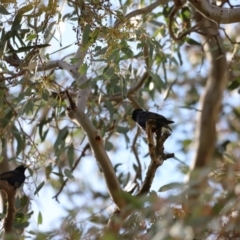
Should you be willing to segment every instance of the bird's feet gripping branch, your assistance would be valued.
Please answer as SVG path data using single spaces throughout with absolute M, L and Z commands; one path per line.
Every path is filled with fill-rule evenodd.
M 15 215 L 16 210 L 15 207 L 15 199 L 16 189 L 20 187 L 24 182 L 26 177 L 25 176 L 25 170 L 30 166 L 28 165 L 21 165 L 19 166 L 13 170 L 5 172 L 1 174 L 0 175 L 0 189 L 5 193 L 8 204 L 7 205 L 7 212 L 6 217 L 5 217 L 3 226 L 5 231 L 5 233 L 11 233 L 12 231 L 13 222 Z
M 135 109 L 132 113 L 132 118 L 138 125 L 140 127 L 147 133 L 148 144 L 149 148 L 149 152 L 151 159 L 159 165 L 160 165 L 164 162 L 163 161 L 169 158 L 174 157 L 174 154 L 165 154 L 164 151 L 164 147 L 163 145 L 166 140 L 171 134 L 172 129 L 168 125 L 174 123 L 174 122 L 170 120 L 159 114 L 147 111 L 143 111 L 142 109 Z M 156 140 L 154 144 L 153 135 L 155 134 Z M 162 128 L 166 128 L 170 131 L 163 131 Z

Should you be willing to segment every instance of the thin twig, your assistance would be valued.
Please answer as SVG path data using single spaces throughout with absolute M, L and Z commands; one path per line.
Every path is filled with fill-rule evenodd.
M 8 101 L 6 98 L 5 94 L 3 97 L 3 99 L 8 106 L 9 106 L 13 113 L 16 118 L 18 115 L 14 108 L 12 106 Z
M 128 98 L 132 103 L 135 109 L 136 108 L 141 108 L 141 107 L 138 102 L 137 102 L 135 97 L 133 95 L 129 95 Z
M 74 165 L 71 169 L 72 173 L 75 170 L 79 163 L 82 158 L 83 157 L 84 157 L 86 152 L 90 147 L 89 143 L 87 143 L 83 149 L 81 154 L 76 161 Z M 52 197 L 54 199 L 55 198 L 57 202 L 59 202 L 58 197 L 60 195 L 69 179 L 67 178 L 66 178 L 63 183 L 61 187 L 56 195 Z
M 140 130 L 140 128 L 137 128 L 137 132 L 133 140 L 132 149 L 137 162 L 138 168 L 136 174 L 136 175 L 133 182 L 137 183 L 136 182 L 136 181 L 138 178 L 141 182 L 142 180 L 142 168 L 141 164 L 137 151 L 136 144 L 137 140 Z
M 25 132 L 21 125 L 20 121 L 17 119 L 15 120 L 17 121 L 20 128 L 22 132 L 26 135 L 28 139 L 32 144 L 32 145 L 35 149 L 39 156 L 40 158 L 41 156 L 41 154 L 38 149 L 36 144 L 35 143 L 32 139 L 30 135 Z
M 69 101 L 70 107 L 70 109 L 74 110 L 75 108 L 76 110 L 76 104 L 73 100 L 69 93 L 68 94 L 68 90 L 64 91 L 66 92 L 66 95 Z
M 149 76 L 148 72 L 145 72 L 142 76 L 142 78 L 138 81 L 140 82 L 138 82 L 130 88 L 127 94 L 127 96 L 129 96 L 134 93 L 139 89 L 140 89 L 145 82 L 145 81 L 148 77 Z

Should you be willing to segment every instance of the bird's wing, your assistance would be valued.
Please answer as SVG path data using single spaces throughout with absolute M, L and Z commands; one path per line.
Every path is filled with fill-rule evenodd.
M 162 115 L 151 112 L 149 112 L 148 118 L 151 119 L 158 120 L 167 121 L 164 123 L 169 124 L 174 123 L 174 121 L 170 120 L 169 120 L 163 116 Z
M 12 172 L 7 172 L 0 174 L 0 180 L 3 180 L 10 177 L 14 176 L 14 173 Z
M 172 121 L 167 119 L 163 116 L 159 114 L 151 112 L 148 112 L 147 118 L 149 119 L 156 120 L 156 122 L 158 122 L 157 124 L 161 123 L 162 126 L 170 130 L 171 131 L 173 130 L 167 125 L 175 122 Z
M 151 112 L 148 112 L 147 114 L 147 118 L 151 119 L 160 120 L 167 120 L 165 117 L 159 114 Z

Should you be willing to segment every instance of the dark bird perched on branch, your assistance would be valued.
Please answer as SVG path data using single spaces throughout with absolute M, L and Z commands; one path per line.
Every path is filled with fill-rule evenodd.
M 15 170 L 5 172 L 1 174 L 0 175 L 0 180 L 7 181 L 12 187 L 16 189 L 20 187 L 23 183 L 25 180 L 25 175 L 24 173 L 26 169 L 29 166 L 21 165 L 14 169 Z
M 167 125 L 175 122 L 172 121 L 167 119 L 163 116 L 156 113 L 145 111 L 144 111 L 141 109 L 135 109 L 132 113 L 132 119 L 144 130 L 146 130 L 146 122 L 150 120 L 152 120 L 152 124 L 151 122 L 152 128 L 152 132 L 156 132 L 159 128 L 165 127 L 171 131 L 173 130 Z

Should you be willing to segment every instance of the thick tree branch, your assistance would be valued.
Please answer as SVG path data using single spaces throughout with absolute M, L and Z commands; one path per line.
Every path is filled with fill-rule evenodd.
M 224 8 L 211 4 L 209 0 L 188 0 L 195 9 L 207 18 L 219 24 L 224 24 L 235 23 L 240 22 L 240 8 L 236 8 L 232 9 L 228 8 Z
M 7 203 L 8 201 L 7 213 L 6 217 L 4 221 L 4 229 L 6 234 L 8 234 L 12 232 L 13 218 L 14 220 L 15 212 L 15 196 L 16 190 L 10 185 L 6 182 L 6 181 L 0 180 L 0 189 L 2 189 L 6 195 Z
M 119 183 L 114 170 L 111 162 L 104 148 L 103 139 L 93 125 L 89 118 L 80 110 L 75 106 L 75 108 L 68 108 L 67 110 L 67 114 L 69 118 L 77 124 L 77 125 L 82 127 L 88 137 L 89 143 L 95 156 L 97 161 L 99 164 L 104 175 L 105 180 L 110 194 L 113 200 L 119 209 L 122 209 L 126 204 L 125 200 L 121 197 L 122 190 Z
M 151 161 L 147 171 L 146 176 L 144 180 L 143 184 L 138 194 L 138 195 L 147 194 L 149 192 L 154 178 L 157 170 L 160 165 L 160 162 L 152 161 Z
M 107 186 L 112 199 L 120 210 L 126 205 L 125 199 L 121 195 L 122 191 L 111 162 L 108 156 L 104 147 L 104 142 L 101 136 L 90 120 L 84 112 L 86 107 L 87 100 L 91 91 L 90 87 L 86 87 L 88 88 L 79 89 L 77 96 L 76 105 L 72 100 L 70 95 L 66 92 L 71 106 L 67 110 L 67 114 L 69 118 L 79 126 L 82 127 L 88 138 L 89 143 L 97 161 L 99 164 L 104 175 Z M 79 61 L 74 65 L 77 70 L 83 64 L 85 56 L 86 56 L 87 50 L 83 51 L 79 48 L 75 55 Z M 88 80 L 84 73 L 82 76 L 78 72 L 78 76 L 75 78 L 78 85 L 87 84 Z
M 91 88 L 89 87 L 85 89 L 79 89 L 77 95 L 77 99 L 76 103 L 77 105 L 77 109 L 82 110 L 80 111 L 84 111 L 86 108 L 87 103 L 89 96 L 91 92 Z
M 87 49 L 88 50 L 86 47 L 83 51 L 83 47 L 78 47 L 78 48 L 74 57 L 75 58 L 79 60 L 75 63 L 75 66 L 78 70 L 79 68 L 84 62 L 85 57 L 87 53 Z
M 227 64 L 225 55 L 222 53 L 224 52 L 223 45 L 223 41 L 221 37 L 218 33 L 217 25 L 207 19 L 202 21 L 202 17 L 199 13 L 197 16 L 197 20 L 202 22 L 201 31 L 205 32 L 205 36 L 202 36 L 204 42 L 206 42 L 204 45 L 206 51 L 206 55 L 208 59 L 211 64 L 211 68 L 208 77 L 207 83 L 205 88 L 205 92 L 202 97 L 200 103 L 200 108 L 202 111 L 198 112 L 198 118 L 196 130 L 196 149 L 197 149 L 193 164 L 193 168 L 206 166 L 212 158 L 212 155 L 215 147 L 216 133 L 216 125 L 218 121 L 222 99 L 223 93 L 225 89 L 228 79 L 227 72 Z M 217 45 L 220 48 L 216 48 Z
M 218 121 L 221 108 L 221 104 L 224 90 L 225 90 L 228 79 L 227 72 L 227 63 L 223 47 L 223 41 L 218 31 L 218 26 L 213 22 L 205 18 L 199 13 L 195 15 L 197 22 L 201 21 L 201 30 L 204 34 L 202 36 L 207 57 L 211 67 L 208 73 L 208 77 L 205 89 L 205 91 L 200 100 L 200 109 L 203 111 L 199 111 L 197 117 L 197 123 L 195 137 L 195 147 L 196 151 L 191 168 L 194 170 L 190 172 L 190 182 L 193 182 L 199 178 L 203 181 L 190 186 L 194 191 L 189 191 L 187 204 L 183 203 L 183 207 L 187 212 L 199 197 L 203 189 L 205 189 L 207 184 L 207 178 L 201 178 L 202 168 L 210 165 L 214 152 L 216 140 L 216 125 Z
M 79 88 L 77 95 L 76 106 L 77 104 L 77 109 L 82 111 L 84 112 L 86 107 L 89 96 L 91 92 L 91 88 L 89 84 L 88 87 L 83 87 L 85 88 L 81 89 L 81 85 L 83 84 L 87 84 L 88 81 L 89 83 L 88 79 L 85 74 L 80 74 L 78 71 L 78 70 L 82 65 L 84 62 L 84 60 L 88 51 L 88 48 L 84 47 L 82 42 L 81 47 L 78 47 L 78 49 L 75 55 L 75 58 L 78 59 L 74 66 L 77 70 L 78 75 L 75 79 L 76 79 L 76 83 L 78 84 Z
M 57 68 L 66 70 L 73 78 L 78 78 L 79 76 L 78 69 L 73 65 L 69 64 L 62 60 L 58 60 L 54 61 L 50 61 L 46 63 L 43 65 L 38 65 L 37 69 L 35 70 L 38 72 L 50 70 Z M 15 74 L 11 74 L 11 76 L 7 77 L 2 77 L 1 76 L 0 81 L 5 80 L 10 80 L 23 75 L 26 71 L 27 70 L 20 70 L 19 72 Z M 6 72 L 5 74 L 7 74 Z
M 72 75 L 73 78 L 75 78 L 79 77 L 78 68 L 77 68 L 73 65 L 69 64 L 62 60 L 58 60 L 54 61 L 50 61 L 46 63 L 46 64 L 42 66 L 38 66 L 37 71 L 43 71 L 50 70 L 56 68 L 64 69 L 65 70 L 71 75 Z

